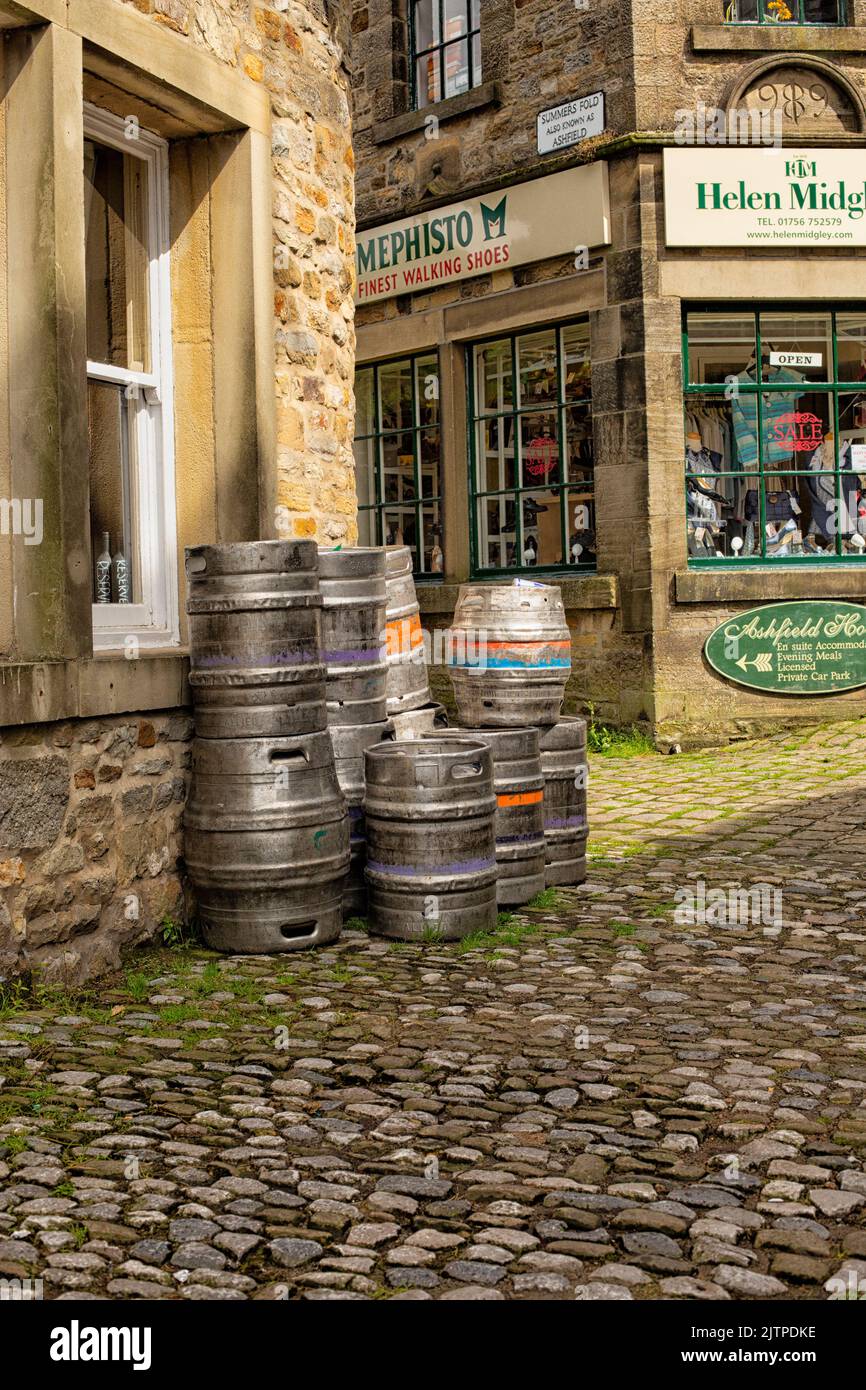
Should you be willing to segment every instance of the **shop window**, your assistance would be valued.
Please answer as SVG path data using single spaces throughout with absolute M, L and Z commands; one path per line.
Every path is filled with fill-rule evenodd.
M 846 23 L 845 0 L 725 0 L 724 20 L 730 23 L 772 25 L 785 24 L 837 25 Z
M 685 487 L 688 546 L 691 563 L 824 563 L 857 561 L 866 555 L 866 310 L 753 309 L 688 311 L 684 323 L 685 379 Z
M 358 368 L 355 379 L 356 413 L 355 461 L 359 508 L 360 545 L 407 545 L 412 549 L 416 574 L 425 577 L 439 576 L 444 569 L 441 539 L 441 480 L 440 381 L 437 355 L 427 354 Z
M 594 569 L 596 558 L 589 324 L 586 320 L 560 328 L 551 328 L 479 343 L 470 349 L 471 483 L 473 527 L 473 566 L 476 574 L 529 569 Z
M 107 113 L 88 106 L 85 115 L 84 176 L 86 291 L 87 386 L 94 648 L 166 645 L 177 640 L 177 613 L 173 471 L 170 423 L 171 377 L 168 271 L 167 186 L 167 147 L 161 139 Z
M 410 56 L 415 109 L 425 108 L 478 86 L 482 79 L 480 19 L 480 0 L 410 0 Z

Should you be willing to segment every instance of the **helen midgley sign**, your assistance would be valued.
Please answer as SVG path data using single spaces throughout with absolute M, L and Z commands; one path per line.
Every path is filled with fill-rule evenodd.
M 357 234 L 357 303 L 366 303 L 509 267 L 606 244 L 611 240 L 607 163 L 596 162 L 418 215 Z
M 666 242 L 668 246 L 713 246 L 814 245 L 846 248 L 866 245 L 866 163 L 861 150 L 768 148 L 752 149 L 740 147 L 711 150 L 696 148 L 666 148 L 664 155 Z

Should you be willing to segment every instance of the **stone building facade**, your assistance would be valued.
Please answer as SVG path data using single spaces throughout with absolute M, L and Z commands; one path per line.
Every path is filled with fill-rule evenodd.
M 866 3 L 768 5 L 762 0 L 664 0 L 653 6 L 500 0 L 465 9 L 473 62 L 456 26 L 432 33 L 427 8 L 400 0 L 356 0 L 353 18 L 358 235 L 358 467 L 362 531 L 372 540 L 402 538 L 415 545 L 422 608 L 430 627 L 448 626 L 460 581 L 533 576 L 562 584 L 574 639 L 570 704 L 622 724 L 640 720 L 663 743 L 697 744 L 807 720 L 860 716 L 866 707 L 857 672 L 818 696 L 745 686 L 712 668 L 703 649 L 714 629 L 768 603 L 825 601 L 856 617 L 866 592 L 861 493 L 866 497 L 866 402 L 856 388 L 866 375 L 866 252 L 859 219 L 866 141 Z M 846 194 L 845 231 L 792 232 L 773 216 L 769 232 L 728 225 L 732 204 L 719 204 L 722 232 L 706 230 L 713 197 L 757 187 L 772 170 L 765 210 L 778 211 L 775 198 Z M 437 383 L 435 412 L 416 387 L 416 477 L 411 474 L 406 419 L 392 403 L 406 361 Z M 833 527 L 816 495 L 825 480 L 831 508 L 850 501 L 854 514 Z M 778 660 L 787 672 L 822 658 L 794 653 Z M 684 468 L 688 435 L 697 433 L 699 464 Z M 494 223 L 504 201 L 516 212 L 512 227 Z M 789 416 L 785 446 L 766 431 Z M 585 179 L 594 167 L 605 182 L 601 195 Z M 475 249 L 498 247 L 502 257 L 478 261 Z M 702 179 L 708 207 L 689 202 Z M 458 243 L 460 213 L 467 214 L 465 247 Z M 435 254 L 450 225 L 457 239 Z
M 354 180 L 348 70 L 349 6 L 330 0 L 241 3 L 237 0 L 0 0 L 0 663 L 0 977 L 38 967 L 45 978 L 75 982 L 117 964 L 121 945 L 146 938 L 182 912 L 181 818 L 190 740 L 182 554 L 189 544 L 274 537 L 313 537 L 332 546 L 355 539 L 352 433 Z

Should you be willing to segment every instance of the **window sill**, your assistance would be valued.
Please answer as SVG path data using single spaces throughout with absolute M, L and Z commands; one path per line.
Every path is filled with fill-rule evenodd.
M 766 602 L 805 599 L 861 599 L 866 593 L 866 567 L 859 560 L 850 565 L 822 566 L 792 566 L 788 568 L 752 568 L 740 571 L 719 568 L 678 571 L 674 577 L 677 604 L 726 604 L 740 602 Z
M 866 30 L 864 26 L 772 25 L 755 25 L 725 24 L 721 25 L 693 25 L 691 32 L 692 49 L 696 53 L 748 52 L 763 53 L 781 52 L 798 54 L 822 52 L 837 53 L 862 53 L 866 44 Z
M 452 119 L 472 113 L 485 107 L 502 104 L 499 82 L 486 82 L 470 90 L 431 106 L 403 113 L 375 124 L 372 129 L 372 140 L 375 145 L 380 145 L 423 129 L 432 115 L 440 125 Z
M 191 703 L 187 679 L 189 658 L 184 651 L 174 650 L 143 653 L 134 661 L 113 653 L 96 654 L 92 660 L 37 663 L 0 663 L 0 727 L 42 723 L 74 718 L 90 718 L 187 706 Z
M 616 609 L 620 606 L 619 583 L 617 576 L 605 574 L 588 574 L 580 578 L 552 575 L 544 575 L 544 580 L 560 587 L 567 611 Z M 418 585 L 416 590 L 422 615 L 452 615 L 455 609 L 460 588 L 459 584 L 446 583 L 434 585 Z M 500 577 L 490 583 L 507 583 Z M 466 582 L 483 583 L 483 579 Z

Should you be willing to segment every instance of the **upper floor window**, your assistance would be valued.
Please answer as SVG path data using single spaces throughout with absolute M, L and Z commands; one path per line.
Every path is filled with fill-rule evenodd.
M 836 25 L 846 23 L 845 0 L 725 0 L 725 21 L 730 23 L 759 24 L 765 25 L 778 24 Z
M 480 0 L 410 0 L 410 46 L 414 105 L 416 109 L 424 108 L 474 88 L 481 83 Z

